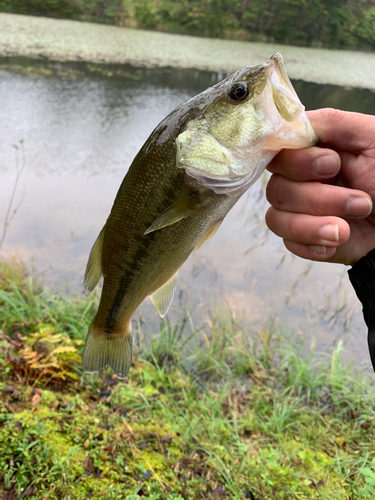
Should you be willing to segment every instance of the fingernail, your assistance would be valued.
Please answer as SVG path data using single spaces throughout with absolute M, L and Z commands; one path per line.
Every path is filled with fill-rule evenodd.
M 326 246 L 316 245 L 311 245 L 310 247 L 313 253 L 315 253 L 321 255 L 325 255 L 326 253 Z
M 321 176 L 336 175 L 339 171 L 340 166 L 339 161 L 337 157 L 332 155 L 328 155 L 315 159 L 314 164 L 315 172 Z
M 322 239 L 331 242 L 339 242 L 339 229 L 337 224 L 329 224 L 320 228 L 318 232 L 318 236 Z
M 364 218 L 371 214 L 372 209 L 372 205 L 371 201 L 367 198 L 363 197 L 351 197 L 346 204 L 346 215 L 350 217 L 359 217 Z

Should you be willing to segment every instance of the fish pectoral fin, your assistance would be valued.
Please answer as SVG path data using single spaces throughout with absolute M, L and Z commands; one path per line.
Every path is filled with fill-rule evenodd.
M 84 372 L 89 373 L 96 372 L 108 366 L 112 369 L 119 379 L 123 379 L 128 374 L 132 360 L 132 337 L 130 324 L 125 332 L 117 335 L 107 335 L 103 332 L 96 332 L 92 322 L 90 326 L 85 345 L 82 363 Z
M 178 271 L 162 286 L 157 290 L 150 295 L 150 299 L 158 311 L 161 318 L 163 318 L 167 313 L 173 300 L 174 293 L 177 283 Z
M 85 272 L 83 285 L 84 289 L 86 295 L 88 295 L 94 290 L 103 274 L 101 262 L 103 242 L 105 230 L 105 226 L 104 226 L 98 236 L 90 252 L 88 261 Z
M 218 220 L 220 221 L 215 222 L 199 241 L 195 247 L 195 251 L 201 249 L 204 245 L 208 243 L 215 234 L 219 228 L 223 220 L 223 219 Z
M 162 213 L 149 227 L 145 232 L 144 235 L 160 229 L 167 226 L 171 225 L 191 215 L 198 210 L 200 210 L 204 205 L 204 201 L 202 196 L 200 192 L 197 193 L 176 202 L 171 205 L 165 210 Z

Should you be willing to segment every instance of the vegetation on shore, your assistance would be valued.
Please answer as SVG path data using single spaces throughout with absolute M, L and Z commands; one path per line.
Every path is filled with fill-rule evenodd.
M 304 357 L 300 339 L 290 338 L 271 324 L 252 337 L 224 314 L 209 321 L 199 330 L 189 333 L 188 315 L 176 326 L 161 321 L 160 332 L 151 339 L 143 338 L 140 319 L 135 327 L 135 357 L 129 376 L 121 382 L 108 370 L 89 376 L 81 372 L 80 357 L 85 332 L 95 308 L 97 298 L 71 298 L 46 291 L 24 265 L 16 262 L 0 262 L 0 488 L 1 499 L 71 499 L 96 498 L 136 500 L 141 499 L 295 499 L 372 499 L 375 485 L 374 381 L 340 363 L 340 344 L 329 357 L 312 353 Z
M 308 2 L 304 0 L 270 0 L 266 3 L 262 0 L 205 0 L 201 1 L 187 0 L 176 2 L 171 0 L 0 0 L 0 11 L 4 12 L 47 16 L 101 22 L 118 25 L 210 37 L 272 42 L 304 46 L 332 47 L 373 50 L 375 46 L 375 0 L 316 0 Z

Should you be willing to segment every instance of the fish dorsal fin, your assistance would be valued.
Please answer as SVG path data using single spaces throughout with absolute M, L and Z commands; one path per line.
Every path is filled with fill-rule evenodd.
M 103 242 L 105 230 L 105 226 L 104 226 L 98 236 L 91 250 L 85 272 L 83 285 L 85 293 L 88 295 L 94 290 L 103 274 L 101 261 L 102 253 Z
M 191 215 L 198 210 L 200 210 L 204 204 L 204 202 L 200 192 L 197 193 L 176 202 L 171 205 L 165 210 L 162 213 L 150 226 L 144 233 L 146 235 L 152 232 L 173 224 Z
M 161 318 L 163 318 L 167 313 L 169 309 L 172 302 L 177 283 L 178 271 L 162 286 L 157 290 L 150 295 L 150 299 L 158 311 Z
M 195 251 L 200 249 L 206 244 L 210 241 L 210 240 L 215 234 L 219 228 L 223 220 L 224 219 L 220 219 L 220 220 L 214 223 L 210 228 L 199 241 L 195 247 Z

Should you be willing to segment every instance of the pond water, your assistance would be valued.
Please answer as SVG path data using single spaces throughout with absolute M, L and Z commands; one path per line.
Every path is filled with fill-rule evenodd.
M 87 67 L 77 65 L 45 67 L 36 71 L 23 61 L 21 71 L 10 71 L 3 60 L 0 72 L 0 238 L 6 214 L 19 171 L 13 207 L 17 209 L 2 246 L 2 256 L 14 254 L 37 267 L 54 288 L 82 290 L 82 278 L 90 249 L 106 219 L 118 188 L 133 158 L 155 126 L 179 103 L 220 80 L 224 75 L 192 71 L 105 68 L 104 75 L 86 71 Z M 254 333 L 272 318 L 286 329 L 304 336 L 306 347 L 315 344 L 322 350 L 329 350 L 342 338 L 346 346 L 347 358 L 369 366 L 365 327 L 362 319 L 360 306 L 348 281 L 344 266 L 322 263 L 312 263 L 290 256 L 279 240 L 265 228 L 264 215 L 268 205 L 264 196 L 266 175 L 253 186 L 228 215 L 215 237 L 200 251 L 191 256 L 180 272 L 179 288 L 169 314 L 172 321 L 180 318 L 186 303 L 195 326 L 199 326 L 219 309 L 224 308 Z M 316 85 L 298 81 L 293 83 L 307 109 L 329 106 L 375 114 L 375 94 L 369 91 Z M 148 298 L 140 308 L 151 334 L 158 326 L 158 316 Z

